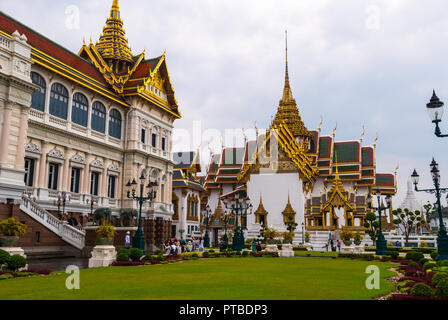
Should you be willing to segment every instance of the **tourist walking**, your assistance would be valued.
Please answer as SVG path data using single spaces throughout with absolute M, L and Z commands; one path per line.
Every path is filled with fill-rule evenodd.
M 202 252 L 204 248 L 204 241 L 202 237 L 200 240 L 199 247 L 199 251 Z
M 130 231 L 127 231 L 125 237 L 125 248 L 128 249 L 130 248 Z
M 339 239 L 337 242 L 338 251 L 340 252 L 341 250 L 341 242 Z
M 252 243 L 252 250 L 253 252 L 257 251 L 257 248 L 255 238 Z

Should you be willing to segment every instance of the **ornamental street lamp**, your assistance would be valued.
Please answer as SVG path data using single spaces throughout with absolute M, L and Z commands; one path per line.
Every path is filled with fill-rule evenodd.
M 234 237 L 233 235 L 232 249 L 235 251 L 241 251 L 244 247 L 244 236 L 242 228 L 242 219 L 244 215 L 252 214 L 253 207 L 248 196 L 244 199 L 242 199 L 246 196 L 246 192 L 242 191 L 235 194 L 234 198 L 234 202 L 232 204 L 232 200 L 227 200 L 229 199 L 224 200 L 225 205 L 227 209 L 231 209 L 231 210 L 235 215 L 236 223 Z M 239 227 L 238 221 L 238 217 L 240 217 L 241 222 Z
M 209 205 L 208 204 L 204 212 L 204 216 L 203 221 L 205 220 L 206 222 L 205 224 L 206 228 L 204 240 L 204 246 L 205 248 L 209 248 L 210 246 L 210 240 L 208 232 L 208 228 L 211 216 L 212 216 L 212 211 Z
M 376 255 L 385 255 L 387 251 L 387 242 L 382 232 L 382 222 L 381 211 L 386 209 L 390 209 L 391 205 L 391 197 L 392 196 L 388 195 L 385 197 L 387 205 L 385 208 L 383 203 L 382 203 L 380 190 L 378 189 L 376 192 L 378 203 L 378 207 L 373 207 L 372 204 L 372 196 L 369 194 L 367 198 L 368 205 L 369 209 L 378 210 L 379 214 L 379 228 L 378 235 L 376 241 Z
M 437 195 L 436 196 L 437 202 L 437 208 L 439 216 L 439 229 L 437 241 L 438 249 L 438 260 L 448 260 L 448 237 L 445 226 L 443 220 L 441 204 L 440 199 L 442 193 L 448 192 L 448 188 L 440 188 L 440 172 L 438 168 L 438 163 L 433 159 L 430 165 L 431 170 L 430 170 L 435 188 L 433 189 L 426 189 L 420 190 L 416 187 L 419 181 L 419 176 L 415 169 L 411 176 L 412 181 L 415 186 L 415 191 L 420 192 L 425 192 Z
M 93 208 L 94 204 L 97 204 L 98 202 L 98 200 L 92 196 L 91 197 L 90 199 L 86 199 L 86 203 L 89 204 L 90 202 L 90 215 L 93 216 Z
M 139 179 L 140 181 L 140 195 L 136 197 L 136 192 L 135 187 L 137 184 L 135 177 L 132 182 L 129 180 L 125 187 L 132 187 L 132 190 L 127 190 L 127 198 L 137 200 L 139 207 L 138 227 L 137 231 L 134 236 L 132 242 L 132 247 L 140 249 L 144 252 L 145 250 L 145 244 L 143 232 L 142 227 L 142 207 L 144 202 L 149 200 L 150 202 L 156 197 L 156 193 L 153 189 L 158 186 L 157 181 L 152 182 L 150 181 L 146 187 L 148 191 L 146 198 L 144 195 L 145 182 L 146 178 L 142 171 L 142 173 Z
M 70 197 L 64 190 L 62 193 L 58 193 L 58 196 L 57 200 L 54 201 L 54 204 L 58 206 L 58 216 L 62 217 L 65 213 L 65 208 L 66 202 L 70 202 Z M 62 214 L 61 216 L 60 209 L 61 205 L 63 208 Z
M 441 131 L 439 127 L 439 122 L 441 122 L 444 110 L 443 108 L 444 104 L 437 96 L 434 90 L 433 89 L 433 94 L 431 98 L 429 103 L 426 105 L 428 114 L 432 122 L 435 123 L 436 128 L 435 129 L 435 135 L 438 137 L 448 137 L 448 133 L 447 135 L 441 134 Z
M 226 212 L 224 212 L 223 219 L 222 217 L 224 224 L 224 233 L 225 231 L 224 237 L 224 241 L 223 248 L 225 248 L 225 250 L 228 246 L 227 226 L 228 222 L 229 224 L 230 217 L 230 213 Z

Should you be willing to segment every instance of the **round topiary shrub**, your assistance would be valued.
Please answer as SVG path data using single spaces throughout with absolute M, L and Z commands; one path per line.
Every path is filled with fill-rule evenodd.
M 444 279 L 448 279 L 448 272 L 444 272 L 440 271 L 441 272 L 437 272 L 432 279 L 432 284 L 435 286 L 437 286 L 440 281 Z
M 16 271 L 17 270 L 25 267 L 26 265 L 26 260 L 23 256 L 19 255 L 13 255 L 8 259 L 7 263 L 8 269 L 12 271 Z
M 9 259 L 10 258 L 10 254 L 7 252 L 3 250 L 0 250 L 0 266 L 6 263 Z
M 437 260 L 438 256 L 438 252 L 436 251 L 432 251 L 430 255 L 433 260 Z
M 436 287 L 436 296 L 440 297 L 441 298 L 448 298 L 448 279 L 444 279 L 440 280 Z
M 129 251 L 129 258 L 134 261 L 138 261 L 143 255 L 143 251 L 141 249 L 137 248 L 131 248 Z
M 125 251 L 121 251 L 117 254 L 116 259 L 118 261 L 129 261 L 129 253 Z
M 420 252 L 408 252 L 406 255 L 406 259 L 409 260 L 419 261 L 424 258 L 424 255 Z
M 209 258 L 210 257 L 210 253 L 208 252 L 204 252 L 203 255 L 204 258 Z
M 424 262 L 423 269 L 425 271 L 426 271 L 430 269 L 432 270 L 435 267 L 437 267 L 437 264 L 434 262 L 429 261 L 425 263 Z
M 423 266 L 426 262 L 431 261 L 429 260 L 430 259 L 424 258 L 419 261 Z
M 154 253 L 154 255 L 163 255 L 163 254 L 162 250 L 156 250 Z
M 195 259 L 199 257 L 200 256 L 196 253 L 194 253 L 191 255 L 193 259 L 194 257 Z
M 207 252 L 211 253 L 215 253 L 215 250 L 211 249 Z
M 249 252 L 247 251 L 243 251 L 242 254 L 242 256 L 246 257 L 247 255 L 248 257 Z
M 409 263 L 408 266 L 414 268 L 418 268 L 418 264 L 415 262 L 413 261 Z
M 423 283 L 418 283 L 414 285 L 411 291 L 411 294 L 415 296 L 421 296 L 430 297 L 434 295 L 434 293 L 433 289 L 429 286 Z
M 397 251 L 388 251 L 386 254 L 386 255 L 391 257 L 393 259 L 397 259 L 399 256 L 399 252 Z

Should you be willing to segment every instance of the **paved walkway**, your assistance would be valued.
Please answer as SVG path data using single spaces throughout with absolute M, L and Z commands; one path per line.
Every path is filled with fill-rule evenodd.
M 88 268 L 88 258 L 79 258 L 70 257 L 66 258 L 61 258 L 39 259 L 28 259 L 28 269 L 49 269 L 53 271 L 64 271 L 68 265 L 74 265 L 79 267 L 77 268 L 83 269 Z

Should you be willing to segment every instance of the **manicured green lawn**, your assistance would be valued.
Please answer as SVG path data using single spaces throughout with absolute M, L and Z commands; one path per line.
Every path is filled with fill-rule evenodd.
M 293 252 L 295 256 L 308 256 L 308 255 L 312 257 L 336 257 L 338 256 L 338 252 L 328 251 L 319 252 L 321 251 L 299 251 L 297 250 Z
M 203 300 L 220 299 L 230 300 L 235 299 L 272 299 L 276 300 L 299 299 L 369 299 L 390 292 L 393 288 L 392 284 L 384 280 L 394 274 L 387 270 L 391 265 L 386 263 L 344 259 L 300 258 L 217 258 L 162 265 L 130 267 L 115 267 L 81 270 L 80 290 L 69 290 L 65 288 L 66 274 L 41 277 L 8 279 L 0 281 L 0 299 L 150 299 L 199 299 Z M 368 290 L 365 286 L 365 281 L 369 275 L 365 273 L 366 267 L 372 264 L 379 266 L 381 273 L 381 285 L 379 290 Z

